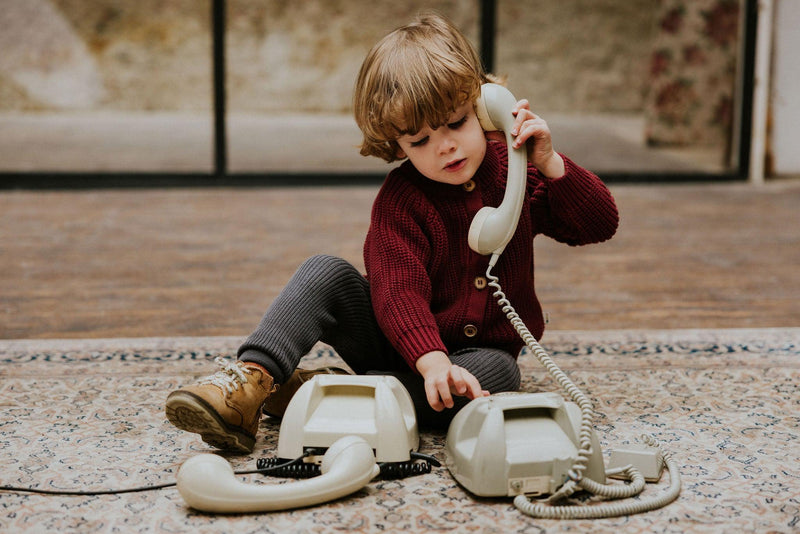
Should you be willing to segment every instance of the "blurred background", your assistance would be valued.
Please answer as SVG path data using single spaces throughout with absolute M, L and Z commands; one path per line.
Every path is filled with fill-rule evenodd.
M 556 329 L 767 327 L 800 325 L 800 287 L 795 269 L 800 261 L 800 141 L 800 65 L 794 55 L 800 44 L 800 3 L 796 0 L 455 0 L 440 1 L 350 0 L 0 0 L 0 338 L 39 338 L 237 335 L 248 332 L 300 263 L 313 253 L 340 255 L 360 268 L 372 201 L 389 165 L 357 154 L 360 137 L 351 115 L 352 86 L 363 57 L 379 38 L 425 9 L 436 9 L 462 28 L 493 72 L 507 76 L 510 89 L 549 121 L 556 147 L 610 183 L 622 218 L 616 238 L 599 246 L 574 248 L 537 238 L 537 291 Z
M 272 0 L 137 0 L 0 0 L 0 179 L 20 181 L 19 173 L 245 173 L 257 176 L 294 173 L 385 174 L 385 163 L 358 155 L 359 134 L 352 119 L 350 102 L 354 79 L 365 53 L 380 37 L 424 9 L 434 9 L 452 19 L 483 53 L 495 73 L 508 76 L 508 85 L 518 98 L 527 98 L 552 127 L 557 148 L 602 175 L 722 178 L 741 175 L 743 131 L 746 135 L 751 108 L 753 36 L 747 49 L 746 0 L 597 0 L 481 1 L 307 0 L 292 2 Z M 794 114 L 773 113 L 766 162 L 767 175 L 800 173 L 794 149 L 796 134 L 784 132 L 783 118 L 796 125 L 798 104 L 785 101 L 799 69 L 788 57 L 798 43 L 798 2 L 776 0 L 773 34 L 772 106 L 794 106 Z M 224 169 L 219 169 L 215 125 L 214 40 L 214 23 L 224 28 Z M 481 40 L 488 29 L 491 44 Z

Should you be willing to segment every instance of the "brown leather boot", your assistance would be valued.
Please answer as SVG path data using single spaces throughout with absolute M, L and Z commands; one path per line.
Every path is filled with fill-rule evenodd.
M 316 375 L 323 374 L 352 374 L 344 369 L 333 367 L 324 367 L 310 370 L 302 369 L 297 369 L 286 383 L 282 384 L 273 394 L 269 396 L 263 406 L 263 410 L 264 414 L 280 419 L 284 414 L 292 397 L 302 385 Z
M 170 393 L 166 401 L 166 414 L 169 421 L 179 429 L 199 434 L 203 441 L 216 448 L 248 453 L 253 450 L 264 400 L 277 389 L 273 386 L 273 377 L 259 366 L 239 361 L 232 363 L 222 358 L 217 358 L 216 362 L 222 367 L 220 371 L 199 381 L 196 385 L 188 386 Z

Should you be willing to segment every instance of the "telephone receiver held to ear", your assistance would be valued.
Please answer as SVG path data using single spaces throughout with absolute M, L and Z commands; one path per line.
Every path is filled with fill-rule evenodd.
M 516 99 L 508 89 L 498 84 L 488 83 L 481 86 L 481 95 L 478 100 L 476 112 L 482 128 L 486 131 L 503 131 L 508 145 L 508 174 L 506 188 L 502 202 L 498 207 L 483 207 L 478 211 L 471 224 L 468 235 L 468 242 L 471 249 L 483 255 L 493 254 L 495 258 L 500 255 L 514 234 L 521 211 L 526 187 L 527 167 L 527 153 L 524 146 L 512 150 L 513 137 L 510 132 L 515 120 L 512 110 L 516 103 Z
M 223 458 L 214 454 L 202 454 L 191 458 L 182 465 L 177 475 L 177 487 L 185 502 L 191 507 L 200 511 L 218 513 L 244 513 L 283 510 L 320 504 L 348 495 L 362 488 L 381 472 L 371 447 L 364 439 L 356 436 L 345 436 L 333 443 L 324 454 L 321 467 L 322 475 L 309 479 L 283 484 L 248 484 L 236 479 L 232 466 Z

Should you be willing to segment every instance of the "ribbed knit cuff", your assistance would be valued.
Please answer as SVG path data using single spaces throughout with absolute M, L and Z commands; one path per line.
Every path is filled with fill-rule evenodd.
M 416 361 L 423 355 L 433 351 L 441 351 L 447 353 L 447 350 L 436 327 L 421 327 L 403 333 L 396 341 L 395 347 L 404 358 L 415 373 L 418 373 L 416 366 Z

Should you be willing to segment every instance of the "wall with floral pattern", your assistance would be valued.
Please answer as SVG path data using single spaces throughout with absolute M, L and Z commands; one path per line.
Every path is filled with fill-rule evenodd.
M 652 145 L 686 145 L 690 144 L 724 146 L 730 143 L 735 94 L 741 6 L 739 0 L 661 0 L 658 10 L 658 32 L 651 57 L 647 95 L 645 99 L 646 133 L 647 142 Z

